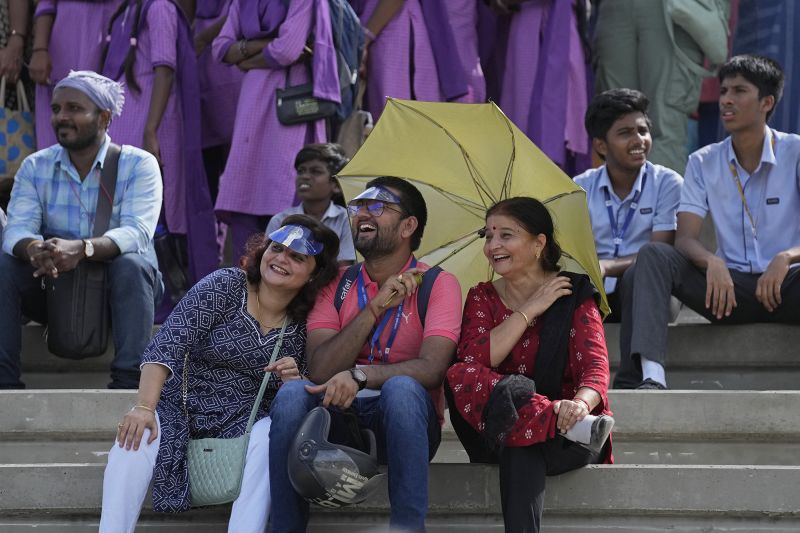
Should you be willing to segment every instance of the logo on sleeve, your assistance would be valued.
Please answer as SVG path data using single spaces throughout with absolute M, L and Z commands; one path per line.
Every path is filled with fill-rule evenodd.
M 768 205 L 776 205 L 780 203 L 780 198 L 778 197 L 775 197 L 771 198 L 767 198 L 766 203 Z

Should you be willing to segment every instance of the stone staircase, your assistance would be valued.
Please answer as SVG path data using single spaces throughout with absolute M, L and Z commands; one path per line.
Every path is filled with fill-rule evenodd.
M 673 532 L 800 532 L 800 393 L 796 384 L 800 374 L 800 328 L 770 325 L 727 327 L 705 325 L 684 313 L 678 323 L 671 327 L 668 378 L 674 390 L 659 392 L 611 391 L 610 398 L 617 422 L 614 433 L 615 465 L 589 467 L 548 480 L 544 533 L 612 532 L 626 533 Z M 105 390 L 110 354 L 81 362 L 62 361 L 46 353 L 40 328 L 28 326 L 23 339 L 24 379 L 30 387 L 47 387 L 54 390 L 0 391 L 0 532 L 85 532 L 97 530 L 103 470 L 119 417 L 134 401 L 134 392 Z M 431 467 L 429 532 L 503 532 L 496 467 L 470 464 L 451 429 L 446 424 L 440 449 Z M 310 532 L 380 531 L 388 516 L 388 499 L 385 490 L 358 507 L 332 512 L 315 511 Z M 145 506 L 137 531 L 202 533 L 226 531 L 227 507 L 204 509 L 177 516 L 156 515 Z M 617 325 L 605 326 L 613 367 L 618 359 L 616 347 Z

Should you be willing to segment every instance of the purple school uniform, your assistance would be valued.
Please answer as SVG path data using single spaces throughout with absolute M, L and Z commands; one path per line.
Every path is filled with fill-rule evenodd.
M 486 101 L 486 83 L 480 62 L 478 51 L 478 3 L 474 0 L 447 0 L 444 4 L 446 8 L 456 47 L 464 73 L 469 93 L 457 99 L 458 102 L 469 103 L 481 103 Z
M 386 96 L 404 99 L 411 99 L 427 101 L 444 101 L 439 81 L 435 58 L 419 0 L 407 0 L 396 15 L 383 29 L 369 48 L 367 71 L 366 107 L 377 121 L 383 109 Z M 363 25 L 367 24 L 379 0 L 350 0 Z M 414 67 L 414 76 L 410 76 L 412 59 Z
M 135 79 L 142 91 L 138 92 L 126 86 L 125 105 L 121 116 L 113 120 L 108 132 L 116 142 L 141 147 L 152 95 L 156 66 L 167 66 L 176 73 L 157 134 L 160 148 L 164 186 L 164 211 L 168 228 L 171 233 L 188 235 L 190 272 L 194 280 L 198 280 L 218 266 L 215 221 L 200 151 L 199 97 L 197 91 L 196 64 L 189 28 L 182 12 L 172 0 L 146 0 L 143 4 L 139 22 L 134 69 Z M 116 20 L 104 68 L 103 74 L 127 85 L 121 63 L 127 53 L 133 2 L 131 7 Z
M 198 73 L 201 101 L 202 148 L 231 144 L 237 105 L 242 82 L 243 74 L 238 68 L 218 61 L 213 57 L 211 46 L 208 46 L 198 58 Z M 220 18 L 227 16 L 231 0 L 198 2 L 194 30 L 196 35 L 218 22 Z
M 276 90 L 286 86 L 307 83 L 309 79 L 308 65 L 298 62 L 309 35 L 315 28 L 314 83 L 315 95 L 336 101 L 340 99 L 330 30 L 327 1 L 292 0 L 283 13 L 281 0 L 233 0 L 225 24 L 213 45 L 213 56 L 221 62 L 229 48 L 245 37 L 251 39 L 269 35 L 274 38 L 264 50 L 264 56 L 270 68 L 250 70 L 244 74 L 236 115 L 230 152 L 225 169 L 220 178 L 219 191 L 215 207 L 221 220 L 228 223 L 230 212 L 259 216 L 275 214 L 293 205 L 295 190 L 294 156 L 305 144 L 325 142 L 326 136 L 324 120 L 284 127 L 277 119 Z M 252 9 L 263 14 L 262 18 L 244 15 Z M 321 66 L 318 62 L 325 61 L 326 67 Z
M 569 151 L 578 154 L 588 154 L 589 148 L 588 138 L 584 130 L 583 121 L 588 99 L 584 50 L 578 32 L 573 2 L 531 2 L 520 5 L 520 11 L 512 16 L 508 34 L 500 102 L 500 106 L 509 118 L 533 140 L 551 159 L 562 167 L 566 165 Z
M 37 149 L 43 149 L 57 143 L 51 123 L 50 105 L 53 87 L 72 70 L 98 70 L 102 51 L 103 36 L 109 19 L 122 0 L 40 0 L 36 7 L 35 17 L 46 15 L 54 15 L 54 19 L 48 48 L 52 64 L 52 70 L 50 76 L 51 85 L 35 85 Z

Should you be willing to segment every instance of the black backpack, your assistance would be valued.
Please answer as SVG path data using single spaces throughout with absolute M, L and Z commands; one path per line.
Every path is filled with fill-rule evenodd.
M 424 327 L 428 303 L 434 283 L 442 268 L 438 266 L 434 266 L 425 272 L 418 290 L 417 305 L 420 322 Z M 343 302 L 360 273 L 361 263 L 357 263 L 347 268 L 337 287 L 334 300 L 334 304 L 337 311 L 340 311 Z

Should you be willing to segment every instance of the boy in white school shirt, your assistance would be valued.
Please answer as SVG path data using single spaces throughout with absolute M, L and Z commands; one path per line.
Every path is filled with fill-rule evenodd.
M 667 340 L 668 305 L 671 293 L 713 323 L 734 324 L 761 322 L 800 323 L 800 269 L 795 268 L 800 260 L 800 136 L 775 131 L 766 124 L 783 93 L 783 71 L 775 61 L 760 56 L 743 55 L 732 58 L 718 71 L 721 84 L 719 102 L 722 122 L 730 136 L 721 142 L 704 147 L 690 155 L 679 207 L 675 248 L 658 242 L 649 244 L 640 249 L 633 276 L 636 289 L 623 304 L 621 343 L 630 346 L 629 357 L 622 363 L 642 368 L 640 388 L 663 389 L 667 386 L 664 368 Z M 702 221 L 709 211 L 713 218 L 718 248 L 716 253 L 707 250 L 699 240 Z

